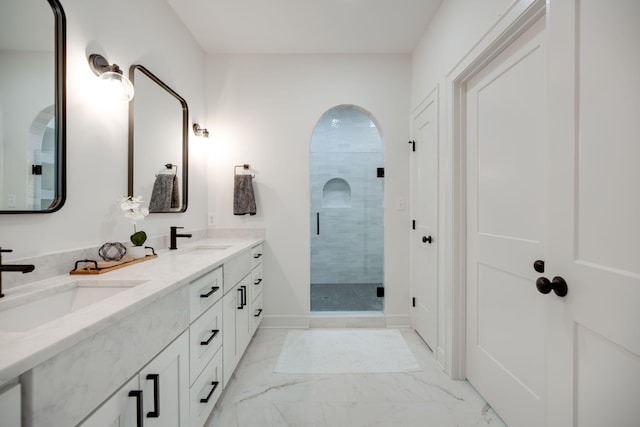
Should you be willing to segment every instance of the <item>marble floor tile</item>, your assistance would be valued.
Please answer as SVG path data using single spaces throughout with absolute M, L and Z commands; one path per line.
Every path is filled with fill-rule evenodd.
M 302 427 L 415 427 L 464 427 L 479 426 L 506 427 L 498 417 L 467 381 L 453 381 L 445 374 L 434 360 L 430 350 L 413 330 L 401 330 L 403 336 L 421 368 L 418 372 L 345 374 L 287 374 L 273 373 L 276 363 L 288 332 L 286 329 L 259 329 L 253 339 L 221 397 L 206 427 L 270 427 L 275 426 Z
M 276 364 L 275 372 L 282 373 L 316 374 L 335 373 L 379 373 L 420 371 L 419 366 L 401 334 L 398 330 L 374 328 L 340 329 L 312 329 L 289 331 Z

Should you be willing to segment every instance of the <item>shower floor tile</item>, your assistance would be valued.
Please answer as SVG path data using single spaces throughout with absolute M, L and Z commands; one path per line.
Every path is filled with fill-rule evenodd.
M 380 283 L 343 283 L 339 284 L 311 284 L 311 312 L 334 311 L 383 311 L 383 297 L 376 297 L 376 289 L 383 285 Z

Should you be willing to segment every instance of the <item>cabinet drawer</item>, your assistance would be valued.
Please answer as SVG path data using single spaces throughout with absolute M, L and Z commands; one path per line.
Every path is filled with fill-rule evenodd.
M 256 246 L 251 249 L 251 266 L 252 268 L 256 266 L 261 263 L 263 254 L 263 245 L 261 244 L 257 246 Z
M 261 291 L 256 297 L 251 306 L 251 321 L 250 319 L 251 324 L 250 335 L 253 335 L 261 322 L 263 317 L 263 295 Z
M 260 264 L 254 268 L 251 273 L 251 277 L 252 289 L 251 287 L 252 302 L 262 292 L 263 280 L 262 268 L 262 264 Z
M 192 324 L 189 330 L 190 348 L 190 385 L 194 382 L 202 370 L 222 345 L 222 302 L 220 301 L 208 310 Z
M 192 322 L 217 301 L 219 300 L 223 292 L 223 271 L 221 266 L 191 282 L 189 287 L 190 309 L 190 322 Z
M 222 363 L 222 351 L 218 351 L 214 357 L 209 363 L 190 389 L 190 409 L 191 427 L 202 427 L 211 413 L 222 392 L 223 386 Z

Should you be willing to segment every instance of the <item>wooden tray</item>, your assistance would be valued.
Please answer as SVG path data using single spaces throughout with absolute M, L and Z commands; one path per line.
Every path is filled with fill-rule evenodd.
M 155 258 L 157 258 L 157 254 L 146 255 L 144 258 L 134 259 L 127 261 L 122 262 L 102 263 L 110 266 L 101 267 L 99 262 L 97 270 L 93 264 L 87 264 L 83 267 L 75 269 L 70 271 L 69 274 L 74 275 L 93 275 L 105 273 L 111 271 L 142 262 Z

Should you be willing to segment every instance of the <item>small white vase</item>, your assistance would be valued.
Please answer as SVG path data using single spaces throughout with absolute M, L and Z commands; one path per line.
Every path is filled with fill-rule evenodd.
M 144 246 L 131 246 L 127 251 L 127 255 L 128 255 L 135 259 L 140 259 L 145 257 L 146 255 L 146 250 Z

